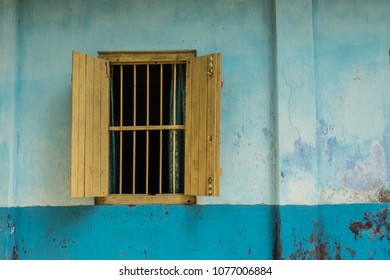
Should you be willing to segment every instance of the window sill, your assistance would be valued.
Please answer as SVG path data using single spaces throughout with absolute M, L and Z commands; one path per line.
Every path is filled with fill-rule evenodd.
M 180 194 L 167 194 L 145 195 L 126 195 L 123 194 L 119 195 L 111 195 L 104 197 L 99 197 L 95 198 L 95 205 L 108 205 L 113 204 L 117 205 L 148 204 L 155 204 L 174 205 L 172 204 L 181 205 L 187 205 L 196 203 L 196 196 L 192 196 Z

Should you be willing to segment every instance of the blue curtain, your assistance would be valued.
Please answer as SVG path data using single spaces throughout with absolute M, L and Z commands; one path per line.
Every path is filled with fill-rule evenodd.
M 118 193 L 118 189 L 117 172 L 118 172 L 117 168 L 116 141 L 115 132 L 111 130 L 110 135 L 110 164 L 110 168 L 109 172 L 110 176 L 109 183 L 109 193 Z M 110 126 L 116 125 L 115 124 L 115 117 L 114 113 L 115 111 L 114 106 L 115 108 L 114 87 L 114 69 L 115 68 L 111 67 L 110 72 Z
M 183 193 L 184 187 L 184 130 L 169 131 L 169 192 L 172 193 L 174 189 L 176 193 Z M 175 124 L 174 120 L 176 117 L 176 125 L 183 125 L 185 116 L 184 112 L 185 100 L 185 64 L 178 64 L 176 67 L 176 110 L 173 109 L 175 104 L 174 99 L 174 83 L 175 79 L 173 78 L 175 65 L 172 65 L 172 75 L 170 91 L 170 113 L 169 120 L 170 124 Z M 176 115 L 173 114 L 176 111 Z

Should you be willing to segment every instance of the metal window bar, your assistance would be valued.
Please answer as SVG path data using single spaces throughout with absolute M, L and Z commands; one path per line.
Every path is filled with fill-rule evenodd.
M 176 130 L 173 130 L 172 135 L 173 133 L 173 141 L 172 146 L 173 144 L 172 153 L 172 193 L 176 194 Z M 173 123 L 174 127 L 176 124 L 176 95 L 177 91 L 176 84 L 176 73 L 177 67 L 176 69 L 176 64 L 174 64 L 173 69 Z
M 136 133 L 135 129 L 136 127 L 136 112 L 137 90 L 137 85 L 136 81 L 137 75 L 137 69 L 135 64 L 133 67 L 133 116 L 133 126 L 134 130 L 133 135 L 133 171 L 132 169 L 133 174 L 132 179 L 133 177 L 132 186 L 132 193 L 135 194 L 136 192 Z
M 120 158 L 119 177 L 119 194 L 122 194 L 123 186 L 123 139 L 123 132 L 124 131 L 120 130 L 120 152 L 119 150 Z M 123 65 L 121 65 L 120 68 L 120 127 L 124 126 L 123 125 Z
M 163 132 L 162 128 L 163 122 L 163 85 L 164 87 L 163 80 L 163 64 L 160 64 L 160 128 L 160 137 L 159 142 L 160 140 L 159 153 L 159 194 L 162 194 L 162 169 L 163 155 L 162 151 L 163 147 Z
M 149 108 L 150 96 L 150 72 L 149 65 L 148 63 L 146 70 L 146 125 L 149 126 L 149 113 L 150 106 Z M 149 130 L 146 130 L 146 164 L 145 169 L 146 167 L 145 178 L 145 194 L 149 194 Z

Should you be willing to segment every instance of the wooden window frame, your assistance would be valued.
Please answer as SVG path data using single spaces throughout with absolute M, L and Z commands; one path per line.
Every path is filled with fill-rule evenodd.
M 71 165 L 71 197 L 95 197 L 95 204 L 195 204 L 197 195 L 212 196 L 219 196 L 219 178 L 222 173 L 220 167 L 220 99 L 222 85 L 221 60 L 221 53 L 198 57 L 195 50 L 175 51 L 100 51 L 97 58 L 75 52 L 73 54 L 72 83 L 72 132 Z M 181 63 L 186 64 L 186 104 L 184 129 L 185 133 L 185 155 L 184 194 L 158 194 L 154 195 L 142 194 L 109 194 L 108 189 L 108 163 L 95 166 L 94 159 L 104 158 L 106 163 L 109 150 L 108 138 L 109 132 L 118 129 L 109 126 L 108 117 L 104 116 L 98 119 L 94 116 L 101 114 L 109 114 L 109 107 L 104 106 L 109 98 L 109 69 L 111 65 L 154 64 L 174 64 Z M 92 129 L 93 135 L 80 133 L 83 128 L 88 130 L 88 123 L 100 129 Z M 92 109 L 93 113 L 88 113 L 88 105 L 91 100 L 99 106 L 100 110 Z M 103 145 L 98 149 L 86 150 L 97 141 Z M 90 70 L 92 67 L 101 69 L 100 74 Z M 86 70 L 77 72 L 85 62 Z M 131 128 L 122 127 L 122 122 L 120 128 L 137 130 L 136 126 Z M 92 187 L 92 191 L 87 191 L 87 185 Z M 93 140 L 99 132 L 99 140 Z M 83 114 L 83 108 L 87 109 L 87 113 Z M 94 170 L 90 177 L 89 170 Z M 145 129 L 162 129 L 149 127 Z M 85 79 L 86 86 L 81 82 Z M 88 87 L 92 80 L 93 86 Z M 99 181 L 99 187 L 94 186 Z M 91 63 L 94 58 L 94 67 Z M 86 91 L 86 97 L 82 96 Z M 90 160 L 90 154 L 94 155 Z M 94 156 L 99 153 L 99 157 Z M 86 165 L 90 162 L 91 166 Z

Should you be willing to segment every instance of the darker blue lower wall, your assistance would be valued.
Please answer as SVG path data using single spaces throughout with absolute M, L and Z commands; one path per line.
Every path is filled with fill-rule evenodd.
M 390 221 L 388 204 L 354 204 L 348 205 L 294 206 L 268 206 L 264 205 L 242 206 L 234 205 L 154 206 L 96 206 L 0 208 L 0 259 L 271 259 L 275 258 L 288 259 L 390 259 Z
M 346 205 L 293 206 L 286 206 L 280 207 L 281 233 L 279 237 L 281 256 L 284 259 L 390 259 L 390 204 L 350 204 Z
M 114 206 L 95 206 L 63 207 L 36 207 L 14 208 L 15 214 L 15 242 L 12 247 L 10 257 L 18 259 L 268 259 L 272 258 L 274 234 L 274 208 L 270 206 L 231 206 L 227 205 L 211 206 Z

